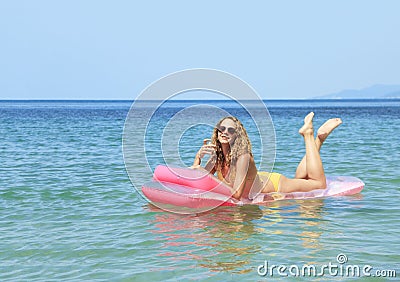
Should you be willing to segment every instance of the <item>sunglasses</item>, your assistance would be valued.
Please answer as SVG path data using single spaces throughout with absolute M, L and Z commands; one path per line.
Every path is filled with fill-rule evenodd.
M 231 135 L 235 133 L 236 131 L 236 129 L 232 127 L 228 127 L 228 128 L 224 126 L 221 126 L 217 127 L 217 130 L 222 133 L 225 132 L 226 129 L 230 135 L 231 133 Z

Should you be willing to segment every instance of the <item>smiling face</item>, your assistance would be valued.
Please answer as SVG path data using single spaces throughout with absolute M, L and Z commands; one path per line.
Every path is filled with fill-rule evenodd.
M 243 125 L 237 118 L 232 116 L 228 116 L 223 118 L 218 122 L 214 128 L 213 133 L 211 138 L 212 142 L 215 146 L 216 150 L 216 162 L 215 167 L 217 171 L 221 171 L 224 164 L 230 166 L 231 162 L 235 164 L 239 156 L 243 154 L 248 153 L 252 156 L 251 143 L 249 139 L 246 131 Z
M 236 124 L 233 120 L 229 119 L 226 119 L 222 121 L 218 127 L 218 140 L 222 145 L 227 144 L 228 144 L 232 145 L 234 142 L 236 138 Z

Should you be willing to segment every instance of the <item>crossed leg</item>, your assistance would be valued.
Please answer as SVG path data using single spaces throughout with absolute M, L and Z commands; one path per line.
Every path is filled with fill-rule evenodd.
M 342 120 L 339 118 L 328 119 L 317 131 L 317 136 L 315 140 L 315 143 L 318 151 L 320 151 L 321 146 L 332 131 L 341 124 L 342 124 Z M 308 179 L 308 177 L 306 165 L 306 157 L 305 155 L 299 164 L 296 170 L 295 178 L 302 179 Z
M 305 117 L 303 126 L 298 132 L 303 136 L 306 149 L 306 154 L 303 161 L 299 164 L 300 168 L 299 174 L 303 174 L 306 178 L 297 178 L 291 179 L 281 175 L 279 191 L 285 193 L 300 191 L 307 192 L 316 189 L 322 189 L 326 188 L 326 179 L 322 163 L 319 152 L 319 150 L 323 142 L 330 133 L 326 130 L 322 130 L 324 126 L 321 127 L 320 135 L 321 132 L 321 139 L 317 143 L 314 139 L 314 133 L 312 121 L 314 115 L 313 111 Z M 326 125 L 325 128 L 329 128 Z

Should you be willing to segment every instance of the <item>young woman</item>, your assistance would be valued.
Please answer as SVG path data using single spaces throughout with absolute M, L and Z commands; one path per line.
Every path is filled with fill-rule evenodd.
M 232 190 L 232 197 L 239 199 L 243 197 L 249 198 L 249 193 L 252 188 L 263 193 L 276 192 L 288 193 L 298 191 L 310 191 L 316 189 L 322 189 L 326 188 L 326 180 L 322 163 L 319 152 L 321 146 L 329 134 L 338 126 L 343 122 L 338 118 L 327 120 L 318 130 L 316 139 L 314 141 L 313 119 L 314 113 L 310 112 L 304 119 L 304 125 L 300 128 L 299 132 L 304 138 L 306 153 L 297 168 L 295 178 L 289 178 L 277 173 L 258 172 L 253 158 L 251 144 L 246 131 L 241 122 L 236 117 L 225 117 L 218 122 L 214 130 L 210 144 L 206 143 L 202 146 L 196 155 L 193 165 L 194 168 L 200 167 L 201 159 L 207 154 L 212 156 L 205 166 L 206 170 L 213 174 L 217 173 L 217 178 L 230 186 Z

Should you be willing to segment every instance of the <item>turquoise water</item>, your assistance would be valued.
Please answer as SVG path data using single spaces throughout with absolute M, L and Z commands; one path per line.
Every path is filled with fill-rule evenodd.
M 377 270 L 396 270 L 400 276 L 399 175 L 399 154 L 400 100 L 361 101 L 266 101 L 275 127 L 277 144 L 275 170 L 291 177 L 304 151 L 302 141 L 297 132 L 305 113 L 315 111 L 315 126 L 322 124 L 327 118 L 339 116 L 344 122 L 328 139 L 321 152 L 327 174 L 357 176 L 367 184 L 362 193 L 354 196 L 311 200 L 277 202 L 267 206 L 251 206 L 216 209 L 202 214 L 182 215 L 165 212 L 149 204 L 132 186 L 125 170 L 121 145 L 124 122 L 131 102 L 99 101 L 0 101 L 0 150 L 1 154 L 0 185 L 0 281 L 84 281 L 88 280 L 121 281 L 179 281 L 183 280 L 226 281 L 268 281 L 271 277 L 258 275 L 257 268 L 266 261 L 270 264 L 296 265 L 337 263 L 336 256 L 342 253 L 348 257 L 348 264 L 369 265 L 373 266 L 372 275 Z M 182 145 L 183 162 L 190 164 L 201 134 L 207 134 L 200 131 L 198 136 L 188 137 L 192 148 Z M 150 179 L 145 164 L 138 164 L 136 177 L 144 183 Z M 187 103 L 173 102 L 162 113 L 167 117 L 172 111 L 186 107 Z M 319 280 L 333 280 L 332 276 L 313 278 Z M 219 102 L 225 107 L 230 108 L 229 102 Z M 152 134 L 157 135 L 156 126 Z

